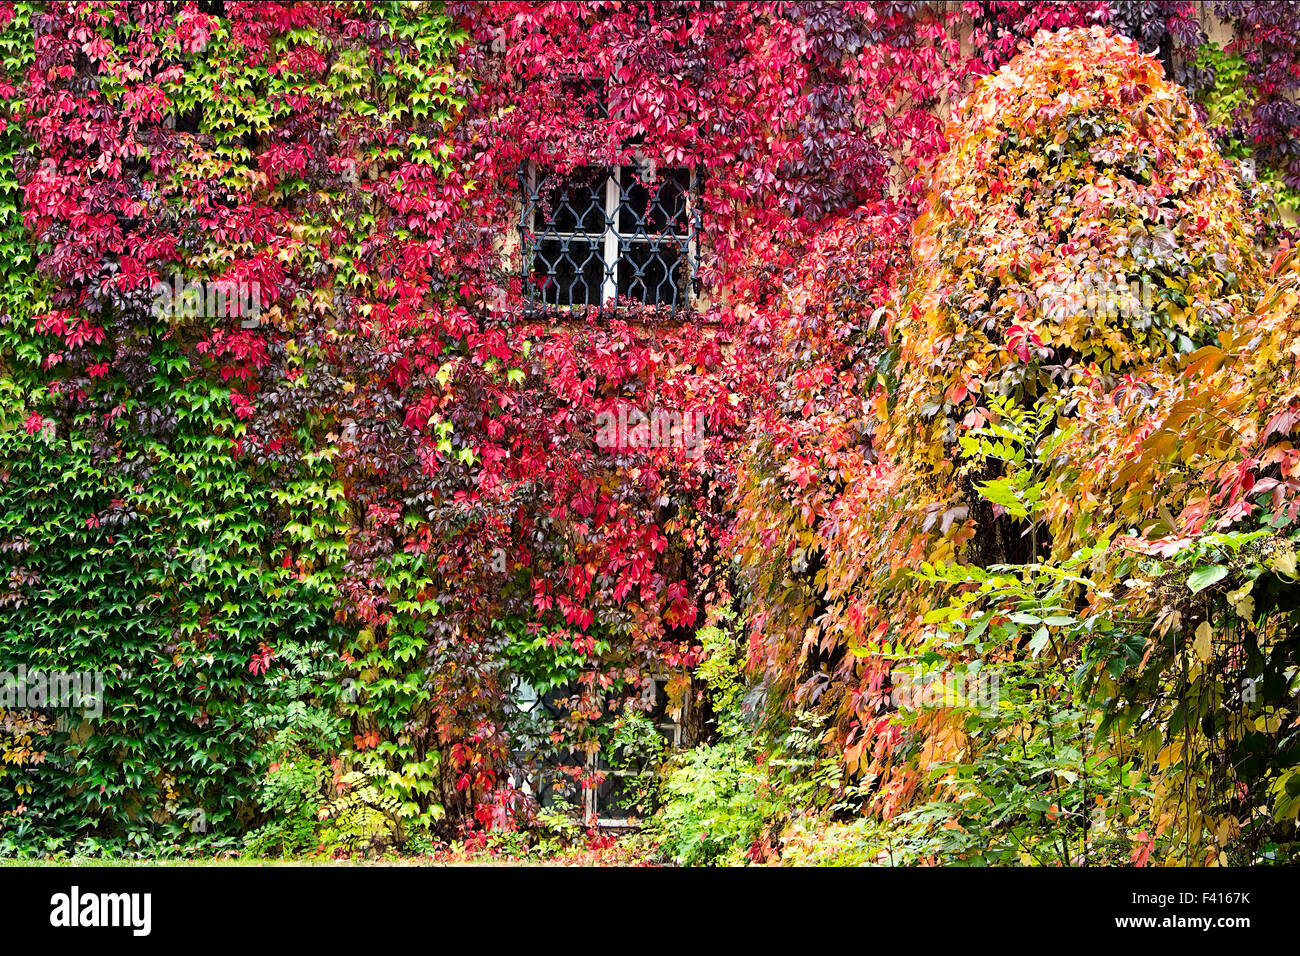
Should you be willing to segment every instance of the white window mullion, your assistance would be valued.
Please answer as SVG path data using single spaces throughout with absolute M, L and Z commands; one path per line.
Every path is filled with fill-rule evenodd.
M 605 273 L 602 289 L 602 304 L 611 304 L 617 298 L 617 266 L 619 254 L 618 216 L 621 176 L 621 167 L 615 165 L 606 181 L 605 192 L 605 216 L 606 222 L 603 245 L 603 258 Z
M 678 305 L 683 306 L 690 301 L 695 279 L 695 273 L 699 253 L 697 242 L 696 215 L 697 211 L 696 202 L 699 194 L 698 167 L 692 167 L 690 171 L 687 194 L 684 198 L 686 203 L 687 257 L 686 269 L 681 270 L 685 273 L 684 286 L 679 291 L 680 301 Z

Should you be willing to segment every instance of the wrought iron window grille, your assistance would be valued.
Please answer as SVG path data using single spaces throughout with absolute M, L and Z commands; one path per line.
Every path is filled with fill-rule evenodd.
M 634 825 L 624 804 L 625 773 L 613 771 L 599 755 L 567 750 L 538 759 L 538 754 L 527 752 L 527 745 L 513 754 L 518 764 L 511 774 L 510 786 L 533 796 L 542 807 L 572 807 L 579 810 L 585 825 L 616 829 Z M 540 694 L 524 680 L 516 679 L 511 697 L 515 709 L 532 724 L 532 734 L 524 733 L 524 740 L 534 739 L 539 748 L 548 737 L 551 723 L 561 720 L 566 712 L 563 702 L 573 687 L 557 688 L 549 695 Z M 671 714 L 666 686 L 672 675 L 660 674 L 650 679 L 647 703 L 649 716 L 671 751 L 684 746 L 684 722 L 690 701 L 685 702 L 682 716 L 676 720 Z M 580 766 L 593 777 L 598 774 L 603 778 L 596 786 L 578 787 L 571 772 Z
M 657 170 L 646 164 L 611 167 L 580 167 L 566 177 L 529 168 L 520 175 L 524 201 L 519 225 L 526 299 L 533 314 L 592 308 L 604 313 L 630 306 L 671 314 L 685 310 L 695 289 L 698 262 L 697 239 L 700 218 L 696 173 L 682 168 Z

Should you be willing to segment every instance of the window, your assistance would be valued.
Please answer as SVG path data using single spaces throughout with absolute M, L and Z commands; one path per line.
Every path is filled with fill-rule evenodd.
M 535 797 L 542 807 L 570 807 L 580 810 L 584 822 L 591 826 L 620 828 L 629 825 L 630 806 L 624 773 L 612 771 L 599 754 L 553 749 L 552 734 L 556 724 L 565 720 L 569 710 L 567 699 L 579 689 L 572 685 L 556 687 L 543 696 L 523 679 L 516 679 L 512 697 L 516 714 L 510 737 L 519 745 L 514 754 L 516 765 L 509 785 Z M 689 708 L 689 694 L 680 720 L 673 718 L 667 685 L 671 675 L 661 673 L 650 680 L 646 700 L 647 714 L 671 751 L 684 745 L 683 721 Z M 580 768 L 594 777 L 598 772 L 603 778 L 596 786 L 579 788 L 574 772 Z M 607 720 L 615 716 L 620 701 L 612 699 L 604 703 Z
M 606 309 L 624 301 L 674 310 L 687 306 L 695 265 L 695 239 L 698 205 L 694 200 L 694 176 L 686 169 L 653 170 L 635 166 L 581 168 L 566 177 L 534 171 L 524 178 L 525 201 L 520 226 L 527 298 L 538 309 L 592 306 Z

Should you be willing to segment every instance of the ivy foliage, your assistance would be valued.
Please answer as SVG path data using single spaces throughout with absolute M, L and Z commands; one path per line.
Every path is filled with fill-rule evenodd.
M 1264 247 L 1285 234 L 1266 187 L 1294 179 L 1294 14 L 1284 5 L 1215 4 L 1238 35 L 1225 51 L 1210 45 L 1190 4 L 475 3 L 0 2 L 0 671 L 73 670 L 103 675 L 102 712 L 0 704 L 0 846 L 21 852 L 232 848 L 292 854 L 322 845 L 356 853 L 470 832 L 484 843 L 540 817 L 517 781 L 557 759 L 576 793 L 615 764 L 634 773 L 640 811 L 662 803 L 667 854 L 683 862 L 766 858 L 828 816 L 866 815 L 853 854 L 878 859 L 879 820 L 898 822 L 888 854 L 950 862 L 1285 858 L 1297 803 L 1289 620 L 1293 579 L 1296 267 L 1285 258 L 1266 276 Z M 530 299 L 515 234 L 521 178 L 557 182 L 591 167 L 692 174 L 695 309 L 684 316 L 631 300 L 542 314 Z M 962 674 L 1004 669 L 1004 714 L 899 704 L 900 668 L 920 664 Z M 601 442 L 597 423 L 628 409 L 699 415 L 707 440 L 690 449 Z M 666 672 L 670 711 L 699 715 L 687 753 L 644 775 L 662 757 L 643 691 Z M 510 699 L 523 683 L 554 696 L 559 721 L 525 720 Z M 233 307 L 208 308 L 216 285 L 240 290 Z

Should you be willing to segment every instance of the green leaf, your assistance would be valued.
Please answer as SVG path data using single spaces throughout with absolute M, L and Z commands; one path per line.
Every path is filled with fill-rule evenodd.
M 1197 567 L 1189 576 L 1187 583 L 1192 593 L 1196 594 L 1216 583 L 1227 575 L 1228 569 L 1221 565 Z

